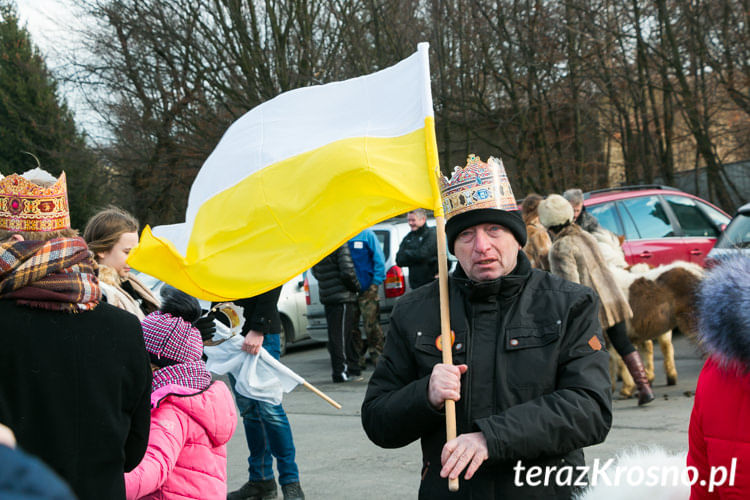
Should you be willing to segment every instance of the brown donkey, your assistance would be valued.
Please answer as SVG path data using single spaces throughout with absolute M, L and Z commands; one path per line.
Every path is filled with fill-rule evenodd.
M 704 274 L 703 269 L 695 264 L 679 261 L 669 265 L 657 267 L 642 274 L 620 270 L 615 273 L 618 283 L 628 299 L 634 317 L 627 322 L 628 336 L 641 353 L 649 381 L 654 381 L 653 340 L 657 339 L 664 358 L 664 366 L 669 386 L 677 383 L 677 373 L 674 360 L 674 350 L 671 342 L 673 329 L 677 328 L 691 338 L 695 338 L 695 324 L 694 313 L 697 287 Z M 625 397 L 629 397 L 634 392 L 635 384 L 618 355 L 612 350 L 613 361 L 616 361 L 617 373 L 624 382 L 620 392 Z

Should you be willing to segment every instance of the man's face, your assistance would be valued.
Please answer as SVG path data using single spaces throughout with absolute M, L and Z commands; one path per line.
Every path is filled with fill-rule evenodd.
M 574 220 L 577 220 L 581 212 L 583 207 L 583 203 L 574 204 L 573 202 L 570 202 L 574 212 Z
M 454 252 L 461 266 L 469 278 L 475 282 L 490 281 L 509 274 L 516 266 L 518 253 L 520 245 L 511 232 L 503 226 L 493 223 L 486 223 L 470 227 L 459 233 L 454 244 Z
M 426 221 L 426 217 L 421 217 L 413 213 L 409 213 L 407 216 L 407 221 L 410 227 L 410 231 L 415 231 L 419 229 L 424 225 Z

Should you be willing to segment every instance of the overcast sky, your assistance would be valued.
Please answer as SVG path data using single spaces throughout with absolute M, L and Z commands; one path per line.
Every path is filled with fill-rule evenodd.
M 31 35 L 33 43 L 40 49 L 45 58 L 48 67 L 54 73 L 58 72 L 64 62 L 63 54 L 75 48 L 76 36 L 75 30 L 82 26 L 82 18 L 75 15 L 75 4 L 73 0 L 16 0 L 21 25 L 25 24 Z M 95 115 L 90 111 L 86 109 L 83 99 L 76 90 L 60 83 L 60 92 L 75 115 L 78 125 L 93 136 L 101 136 L 96 133 L 97 127 L 97 121 Z
M 73 14 L 72 3 L 68 0 L 16 0 L 20 19 L 22 23 L 26 23 L 28 29 L 32 36 L 33 40 L 48 57 L 53 56 L 56 48 L 63 48 L 55 43 L 71 41 L 70 27 L 76 25 L 76 19 Z

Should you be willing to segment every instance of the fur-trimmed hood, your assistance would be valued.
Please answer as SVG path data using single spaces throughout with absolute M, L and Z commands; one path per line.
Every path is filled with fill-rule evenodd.
M 707 275 L 700 286 L 698 301 L 699 338 L 704 348 L 723 365 L 741 364 L 744 369 L 750 369 L 750 257 L 734 257 L 723 261 Z

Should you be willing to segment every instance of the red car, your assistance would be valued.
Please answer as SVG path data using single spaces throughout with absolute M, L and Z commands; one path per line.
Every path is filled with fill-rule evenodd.
M 589 213 L 597 218 L 600 224 L 614 233 L 625 237 L 623 248 L 626 259 L 630 265 L 643 262 L 653 266 L 671 263 L 676 260 L 693 262 L 703 266 L 705 258 L 716 242 L 718 236 L 731 219 L 725 212 L 704 200 L 675 188 L 663 186 L 635 186 L 600 190 L 584 193 L 584 205 Z

